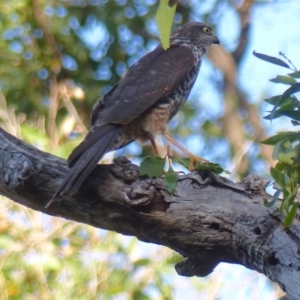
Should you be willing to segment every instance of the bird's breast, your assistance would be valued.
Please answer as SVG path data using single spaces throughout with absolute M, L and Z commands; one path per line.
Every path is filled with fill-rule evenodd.
M 169 103 L 165 103 L 155 107 L 151 109 L 149 113 L 143 116 L 141 122 L 141 127 L 144 132 L 150 133 L 153 137 L 157 134 L 159 134 L 165 132 L 167 124 L 168 124 L 169 120 L 170 111 L 170 107 Z

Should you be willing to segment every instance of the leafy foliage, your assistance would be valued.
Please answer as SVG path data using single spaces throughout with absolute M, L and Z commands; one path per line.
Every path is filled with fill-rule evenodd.
M 171 165 L 170 164 L 168 171 L 165 175 L 165 182 L 167 190 L 170 194 L 174 192 L 178 179 L 178 175 L 173 169 Z
M 141 162 L 139 171 L 140 175 L 141 176 L 146 175 L 151 178 L 160 176 L 164 173 L 165 159 L 163 158 L 151 156 L 148 156 Z
M 283 195 L 283 201 L 280 209 L 286 213 L 286 215 L 283 226 L 287 227 L 291 225 L 296 213 L 298 205 L 297 192 L 300 186 L 300 131 L 289 131 L 280 133 L 261 142 L 263 143 L 274 146 L 273 156 L 273 160 L 279 161 L 278 162 L 275 167 L 271 167 L 270 173 L 276 182 L 281 188 L 273 197 L 272 204 L 277 200 L 281 191 Z M 274 79 L 270 80 L 275 83 L 287 84 L 291 86 L 281 95 L 274 96 L 264 100 L 274 107 L 266 117 L 264 118 L 272 121 L 273 119 L 281 117 L 286 117 L 290 119 L 291 123 L 295 126 L 300 126 L 300 103 L 295 94 L 300 92 L 300 83 L 296 79 L 300 78 L 300 72 L 284 62 L 280 59 L 257 53 L 254 55 L 268 62 L 294 70 L 294 72 L 284 76 L 279 75 Z
M 173 170 L 171 163 L 172 160 L 188 170 L 201 171 L 209 171 L 218 174 L 225 172 L 229 173 L 223 169 L 219 164 L 213 163 L 201 163 L 197 162 L 195 163 L 188 158 L 179 158 L 172 156 L 168 155 L 164 159 L 159 157 L 149 156 L 144 159 L 141 163 L 139 172 L 141 177 L 145 175 L 151 178 L 156 177 L 161 177 L 164 173 L 164 177 L 167 191 L 171 194 L 174 192 L 178 179 L 178 173 Z M 164 171 L 164 167 L 168 158 L 169 168 L 167 172 Z

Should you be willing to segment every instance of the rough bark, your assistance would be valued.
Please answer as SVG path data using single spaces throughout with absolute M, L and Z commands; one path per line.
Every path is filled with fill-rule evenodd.
M 48 214 L 133 236 L 143 241 L 167 246 L 180 253 L 185 259 L 175 267 L 178 273 L 185 276 L 207 276 L 219 262 L 240 264 L 264 274 L 272 280 L 278 283 L 291 299 L 300 299 L 300 288 L 298 284 L 300 280 L 300 252 L 299 248 L 300 232 L 300 225 L 297 219 L 289 229 L 283 229 L 281 225 L 283 218 L 276 207 L 266 208 L 263 204 L 264 199 L 271 199 L 263 190 L 267 181 L 256 175 L 248 176 L 243 183 L 234 183 L 224 178 L 208 173 L 193 173 L 181 176 L 173 196 L 167 193 L 163 178 L 152 179 L 139 177 L 138 167 L 132 164 L 125 158 L 118 158 L 113 165 L 99 165 L 92 173 L 73 198 L 62 197 L 46 210 L 45 205 L 68 170 L 65 160 L 39 150 L 10 135 L 0 128 L 0 193 L 14 201 L 31 208 Z

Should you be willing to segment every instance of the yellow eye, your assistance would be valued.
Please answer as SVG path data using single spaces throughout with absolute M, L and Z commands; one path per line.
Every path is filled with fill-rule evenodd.
M 212 33 L 212 32 L 211 28 L 207 27 L 204 27 L 203 30 L 203 32 L 209 35 L 213 34 Z

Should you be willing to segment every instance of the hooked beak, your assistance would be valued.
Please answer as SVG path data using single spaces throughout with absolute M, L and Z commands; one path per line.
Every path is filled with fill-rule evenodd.
M 220 42 L 218 38 L 216 36 L 213 41 L 213 44 L 220 44 Z

